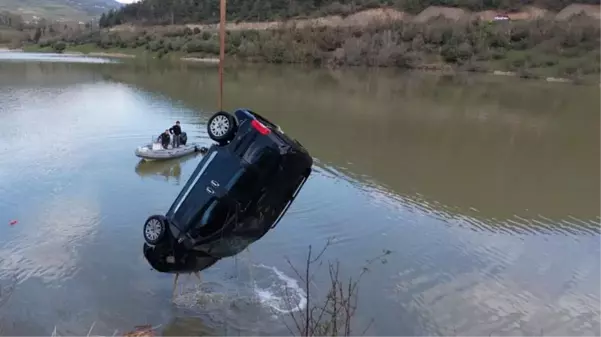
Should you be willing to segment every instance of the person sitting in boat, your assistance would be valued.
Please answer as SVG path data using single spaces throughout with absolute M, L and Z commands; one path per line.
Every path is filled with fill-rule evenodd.
M 163 148 L 166 149 L 167 149 L 170 142 L 170 134 L 168 129 L 167 129 L 157 138 L 157 142 L 160 142 Z
M 172 126 L 169 130 L 169 131 L 173 136 L 173 147 L 176 148 L 180 146 L 180 142 L 181 130 L 180 122 L 178 121 L 176 121 L 175 125 Z

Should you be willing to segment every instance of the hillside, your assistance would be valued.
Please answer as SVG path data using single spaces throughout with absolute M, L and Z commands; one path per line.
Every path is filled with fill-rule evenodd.
M 104 12 L 114 9 L 119 9 L 122 5 L 115 0 L 0 0 L 0 12 L 5 11 L 11 12 L 20 15 L 26 20 L 31 20 L 35 16 L 50 19 L 83 20 L 99 16 Z
M 443 6 L 472 11 L 497 10 L 511 12 L 518 12 L 527 7 L 534 7 L 557 12 L 576 2 L 571 0 L 491 0 L 487 1 L 473 0 L 426 0 L 422 1 L 410 0 L 403 1 L 397 0 L 251 0 L 227 0 L 227 15 L 228 21 L 244 21 L 248 22 L 275 21 L 293 18 L 310 18 L 336 15 L 345 16 L 365 10 L 374 8 L 385 7 L 410 14 L 416 14 L 431 6 Z M 143 0 L 140 2 L 127 5 L 116 11 L 112 11 L 102 16 L 100 26 L 107 27 L 123 24 L 143 24 L 147 25 L 166 24 L 211 23 L 219 21 L 219 0 Z M 600 0 L 580 0 L 578 4 L 599 4 Z
M 600 42 L 599 5 L 589 3 L 565 3 L 560 0 L 542 0 L 537 3 L 520 0 L 520 7 L 509 0 L 498 4 L 501 9 L 489 9 L 481 4 L 490 5 L 494 1 L 471 3 L 466 0 L 444 0 L 452 5 L 468 4 L 470 8 L 435 5 L 435 0 L 429 0 L 427 8 L 410 7 L 408 1 L 385 6 L 386 0 L 355 0 L 352 4 L 320 0 L 286 0 L 287 7 L 279 0 L 257 0 L 251 3 L 246 0 L 229 0 L 226 51 L 228 58 L 254 62 L 307 64 L 331 66 L 356 66 L 473 71 L 506 71 L 524 77 L 565 77 L 580 81 L 593 77 L 597 80 L 601 68 L 599 52 Z M 0 41 L 26 50 L 95 52 L 103 51 L 161 58 L 211 58 L 219 53 L 219 37 L 214 28 L 218 13 L 218 0 L 145 0 L 101 15 L 100 28 L 89 24 L 71 27 L 61 24 L 55 27 L 32 27 L 26 32 L 19 32 L 19 36 L 0 33 Z M 510 20 L 494 21 L 495 15 L 506 15 Z

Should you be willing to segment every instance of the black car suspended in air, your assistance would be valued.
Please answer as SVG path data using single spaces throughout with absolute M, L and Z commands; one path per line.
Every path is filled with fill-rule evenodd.
M 144 256 L 152 267 L 159 272 L 172 273 L 197 272 L 209 267 L 222 258 L 235 255 L 263 236 L 280 221 L 312 172 L 313 159 L 301 144 L 284 133 L 281 128 L 256 113 L 246 109 L 240 109 L 231 114 L 223 111 L 215 113 L 207 123 L 208 135 L 217 143 L 211 146 L 165 215 L 151 215 L 144 224 Z

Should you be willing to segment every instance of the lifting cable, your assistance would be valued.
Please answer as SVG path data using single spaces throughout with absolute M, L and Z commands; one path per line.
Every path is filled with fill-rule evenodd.
M 225 53 L 225 39 L 226 9 L 226 0 L 220 0 L 220 44 L 219 67 L 219 90 L 218 103 L 219 111 L 223 111 L 223 76 Z M 254 277 L 251 262 L 248 266 L 250 279 L 254 284 Z M 239 272 L 237 264 L 238 262 L 238 254 L 235 254 L 235 260 L 236 270 L 237 276 L 239 276 Z M 250 254 L 250 247 L 247 246 L 245 249 L 248 253 L 252 262 L 252 256 Z
M 226 4 L 226 0 L 220 0 L 220 45 L 219 68 L 219 92 L 218 103 L 219 111 L 223 111 L 223 74 L 225 51 L 225 38 Z

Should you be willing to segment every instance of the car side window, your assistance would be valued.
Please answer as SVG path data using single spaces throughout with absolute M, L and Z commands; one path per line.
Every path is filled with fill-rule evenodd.
M 275 149 L 268 146 L 263 146 L 259 143 L 254 143 L 248 150 L 245 154 L 244 159 L 249 163 L 254 166 L 259 170 L 263 172 L 269 172 L 275 168 L 279 163 L 279 157 Z
M 259 159 L 261 155 L 261 150 L 264 148 L 261 146 L 256 142 L 255 142 L 250 145 L 246 151 L 243 156 L 243 159 L 247 162 L 254 165 Z

